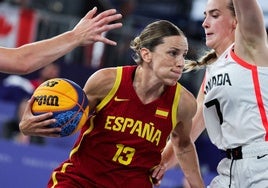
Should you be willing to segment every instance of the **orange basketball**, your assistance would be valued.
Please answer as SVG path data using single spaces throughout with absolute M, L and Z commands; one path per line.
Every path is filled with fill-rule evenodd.
M 56 78 L 45 81 L 34 91 L 33 96 L 36 98 L 32 106 L 32 111 L 34 115 L 41 114 L 47 112 L 53 112 L 53 117 L 58 121 L 55 123 L 50 125 L 50 127 L 61 127 L 63 131 L 59 132 L 62 137 L 70 135 L 78 131 L 84 125 L 88 118 L 89 112 L 88 100 L 86 95 L 83 90 L 79 85 L 72 81 L 67 79 L 61 78 Z

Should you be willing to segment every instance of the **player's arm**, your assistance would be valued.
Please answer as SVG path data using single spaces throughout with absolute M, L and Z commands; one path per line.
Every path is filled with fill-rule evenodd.
M 178 118 L 178 123 L 172 132 L 170 139 L 173 146 L 174 152 L 178 160 L 178 162 L 184 174 L 192 188 L 200 188 L 205 186 L 202 179 L 200 170 L 199 163 L 195 146 L 190 136 L 191 131 L 192 127 L 192 119 L 196 112 L 197 106 L 196 101 L 194 97 L 190 92 L 183 88 L 181 94 L 181 98 L 179 103 L 177 120 Z
M 120 23 L 112 23 L 122 18 L 122 14 L 117 14 L 115 9 L 111 9 L 103 12 L 95 16 L 98 9 L 94 8 L 88 12 L 72 30 L 59 35 L 52 38 L 28 44 L 22 46 L 18 48 L 0 48 L 0 72 L 8 73 L 13 74 L 27 74 L 36 70 L 54 61 L 64 55 L 68 53 L 76 47 L 81 46 L 88 45 L 95 42 L 103 42 L 110 45 L 116 45 L 116 42 L 105 38 L 102 34 L 107 31 L 121 27 L 123 25 Z
M 236 12 L 236 16 L 238 24 L 238 30 L 236 33 L 239 38 L 238 40 L 242 40 L 246 42 L 251 48 L 255 48 L 256 45 L 260 45 L 260 43 L 266 43 L 267 34 L 266 33 L 264 21 L 263 17 L 263 13 L 259 4 L 257 0 L 233 0 L 234 7 Z M 237 43 L 237 39 L 236 37 L 236 41 Z
M 241 58 L 245 61 L 255 65 L 266 66 L 268 65 L 267 60 L 268 56 L 267 35 L 263 16 L 263 12 L 257 0 L 233 0 L 234 7 L 236 12 L 237 25 L 235 33 L 235 39 L 234 52 Z
M 159 184 L 165 172 L 176 165 L 180 165 L 180 166 L 186 177 L 191 184 L 191 187 L 204 187 L 204 185 L 201 176 L 197 154 L 192 140 L 190 135 L 192 126 L 192 119 L 195 114 L 196 110 L 196 102 L 194 97 L 187 91 L 183 88 L 181 95 L 178 111 L 178 117 L 177 117 L 179 121 L 177 125 L 173 131 L 172 130 L 171 136 L 164 149 L 162 153 L 162 159 L 160 164 L 155 169 L 151 177 L 155 178 Z
M 160 184 L 160 182 L 165 172 L 171 168 L 172 168 L 178 165 L 178 161 L 173 149 L 173 145 L 169 139 L 162 153 L 162 158 L 161 162 L 154 170 L 152 174 L 152 177 L 156 179 L 156 183 L 158 180 Z M 195 142 L 197 139 L 205 129 L 205 125 L 203 115 L 203 111 L 204 91 L 204 80 L 200 88 L 197 98 L 197 111 L 194 116 L 193 119 L 192 127 L 190 135 L 192 141 Z
M 191 134 L 191 139 L 195 142 L 205 129 L 205 125 L 203 113 L 203 109 L 204 105 L 203 106 L 204 100 L 204 82 L 203 82 L 199 91 L 197 98 L 197 111 L 194 116 L 193 119 Z
M 110 91 L 115 83 L 117 71 L 116 68 L 104 68 L 106 69 L 101 69 L 96 72 L 92 75 L 90 76 L 85 85 L 83 89 L 85 92 L 87 96 L 89 103 L 89 105 L 90 109 L 94 109 L 101 101 Z

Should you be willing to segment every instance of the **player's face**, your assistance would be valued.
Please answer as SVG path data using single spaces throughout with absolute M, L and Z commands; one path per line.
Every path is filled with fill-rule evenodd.
M 152 63 L 151 65 L 155 75 L 159 79 L 165 84 L 168 85 L 175 85 L 179 79 L 181 77 L 185 61 L 185 57 L 187 53 L 188 49 L 188 44 L 187 39 L 183 36 L 168 36 L 170 37 L 165 37 L 162 44 L 158 45 L 152 53 Z
M 206 45 L 210 48 L 214 49 L 217 51 L 224 51 L 234 40 L 234 32 L 236 25 L 236 21 L 230 10 L 229 8 L 228 10 L 228 5 L 230 0 L 208 0 L 205 12 L 204 13 L 205 18 L 202 25 L 205 31 L 206 39 Z

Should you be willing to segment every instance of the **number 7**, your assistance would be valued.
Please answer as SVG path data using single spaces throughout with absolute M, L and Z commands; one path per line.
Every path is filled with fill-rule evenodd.
M 224 123 L 223 122 L 223 118 L 222 113 L 220 109 L 220 104 L 218 100 L 216 99 L 214 99 L 210 101 L 206 103 L 205 102 L 205 106 L 208 108 L 215 105 L 218 117 L 219 117 L 220 124 Z

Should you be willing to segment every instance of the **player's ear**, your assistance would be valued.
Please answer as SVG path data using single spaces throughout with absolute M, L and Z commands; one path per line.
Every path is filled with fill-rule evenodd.
M 232 23 L 232 28 L 235 29 L 236 29 L 237 25 L 237 19 L 235 18 Z
M 140 49 L 140 53 L 141 57 L 144 62 L 151 62 L 152 58 L 152 54 L 150 50 L 146 48 L 144 48 L 144 47 Z

